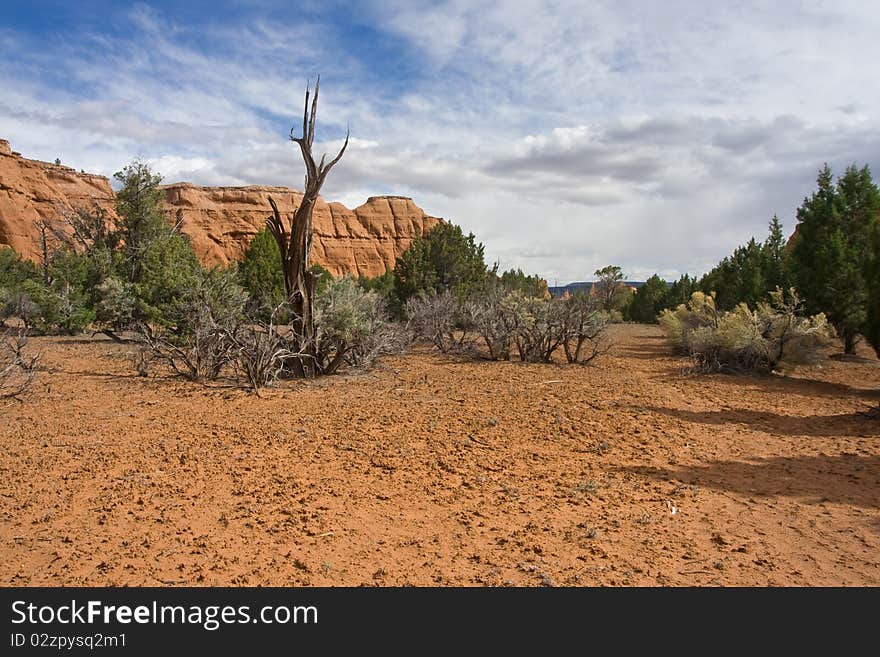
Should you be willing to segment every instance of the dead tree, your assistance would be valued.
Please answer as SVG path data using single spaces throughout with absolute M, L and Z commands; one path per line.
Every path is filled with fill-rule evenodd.
M 309 261 L 313 238 L 312 215 L 321 188 L 330 170 L 342 157 L 349 142 L 348 131 L 343 145 L 335 158 L 325 163 L 326 153 L 316 164 L 312 152 L 315 130 L 320 78 L 318 78 L 310 106 L 310 90 L 307 84 L 301 137 L 295 136 L 295 127 L 291 129 L 290 139 L 299 145 L 306 168 L 305 183 L 302 201 L 293 214 L 288 231 L 273 198 L 268 198 L 274 214 L 267 219 L 268 227 L 279 247 L 287 295 L 293 318 L 292 327 L 297 343 L 295 351 L 307 355 L 294 361 L 294 372 L 295 376 L 312 377 L 316 374 L 315 362 L 316 348 L 313 308 L 317 277 L 309 269 Z
M 61 240 L 57 231 L 55 231 L 45 219 L 41 217 L 32 222 L 37 232 L 39 241 L 39 247 L 40 267 L 42 274 L 44 284 L 48 285 L 51 281 L 50 268 L 53 256 Z

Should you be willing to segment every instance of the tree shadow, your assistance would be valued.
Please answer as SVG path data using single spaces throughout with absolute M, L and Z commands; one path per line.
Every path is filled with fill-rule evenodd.
M 782 415 L 772 412 L 747 409 L 725 409 L 714 411 L 697 411 L 651 406 L 645 406 L 638 410 L 655 412 L 688 422 L 713 425 L 746 425 L 753 430 L 792 436 L 833 437 L 880 437 L 880 423 L 857 414 L 856 411 L 865 409 L 854 409 L 852 413 L 827 415 L 797 416 Z
M 647 360 L 653 360 L 661 358 L 671 358 L 677 356 L 672 347 L 664 336 L 640 336 L 637 342 L 632 342 L 624 344 L 618 344 L 617 355 L 621 356 Z
M 677 469 L 654 468 L 643 466 L 621 466 L 618 470 L 663 480 L 674 480 L 687 484 L 750 496 L 799 498 L 810 504 L 818 504 L 826 502 L 849 504 L 865 508 L 880 508 L 880 455 L 864 456 L 845 454 L 834 456 L 821 455 L 757 459 L 751 462 L 741 461 L 715 461 L 703 466 L 684 466 Z
M 839 397 L 861 397 L 880 398 L 880 388 L 858 388 L 846 384 L 814 379 L 775 374 L 753 375 L 731 375 L 721 374 L 716 376 L 729 377 L 730 381 L 735 383 L 739 382 L 755 387 L 772 394 L 790 394 L 813 395 Z

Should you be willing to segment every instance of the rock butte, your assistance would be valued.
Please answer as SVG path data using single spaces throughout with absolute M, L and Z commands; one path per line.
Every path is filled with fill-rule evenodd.
M 312 259 L 336 276 L 348 273 L 372 277 L 380 275 L 393 268 L 396 258 L 417 238 L 444 220 L 428 215 L 409 198 L 400 196 L 370 197 L 363 205 L 351 210 L 336 201 L 328 203 L 319 198 L 313 214 L 314 235 Z M 40 242 L 33 222 L 41 218 L 53 227 L 64 230 L 63 212 L 79 207 L 91 208 L 95 203 L 115 218 L 115 197 L 107 177 L 75 171 L 69 167 L 25 158 L 12 151 L 8 141 L 0 139 L 0 244 L 10 246 L 27 258 L 36 259 Z M 162 186 L 169 221 L 180 225 L 181 231 L 190 237 L 196 254 L 204 265 L 227 264 L 239 260 L 256 232 L 262 229 L 271 210 L 267 199 L 271 194 L 283 215 L 289 217 L 302 198 L 302 193 L 286 187 L 260 186 L 230 187 L 204 187 L 182 182 Z

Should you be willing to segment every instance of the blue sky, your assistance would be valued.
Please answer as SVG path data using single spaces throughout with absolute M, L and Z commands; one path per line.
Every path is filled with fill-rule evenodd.
M 588 279 L 599 266 L 619 263 L 631 279 L 703 272 L 751 235 L 762 237 L 774 212 L 793 230 L 797 205 L 812 191 L 817 171 L 827 160 L 838 173 L 850 162 L 878 166 L 880 89 L 873 71 L 880 55 L 880 6 L 860 1 L 758 2 L 515 1 L 213 2 L 0 2 L 0 135 L 25 155 L 109 175 L 137 156 L 146 159 L 166 180 L 215 185 L 276 184 L 301 187 L 302 162 L 286 134 L 299 117 L 306 80 L 322 74 L 318 148 L 334 150 L 350 125 L 353 145 L 325 183 L 324 197 L 354 207 L 373 194 L 409 195 L 428 212 L 457 222 L 484 242 L 488 258 L 544 276 L 552 283 Z

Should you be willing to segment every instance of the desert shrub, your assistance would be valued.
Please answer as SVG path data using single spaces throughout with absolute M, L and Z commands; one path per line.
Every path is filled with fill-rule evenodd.
M 344 363 L 353 367 L 366 368 L 373 364 L 376 359 L 383 355 L 400 352 L 408 342 L 399 328 L 390 322 L 385 301 L 378 293 L 364 291 L 351 276 L 347 276 L 333 281 L 324 292 L 316 297 L 315 313 L 318 371 L 324 374 L 334 373 Z
M 147 324 L 141 324 L 139 328 L 144 341 L 147 354 L 141 359 L 145 362 L 157 361 L 166 363 L 176 373 L 192 381 L 201 382 L 215 380 L 225 367 L 232 364 L 235 356 L 234 343 L 230 340 L 227 329 L 210 323 L 200 323 L 184 336 L 174 335 L 161 328 L 155 329 Z
M 693 293 L 687 304 L 681 304 L 673 310 L 667 308 L 659 315 L 658 320 L 662 328 L 673 345 L 682 353 L 690 353 L 690 343 L 693 332 L 698 328 L 709 327 L 714 328 L 718 327 L 719 314 L 715 306 L 714 297 L 698 291 Z
M 21 320 L 26 330 L 32 329 L 39 320 L 42 314 L 40 303 L 46 293 L 44 286 L 38 280 L 27 280 L 11 288 L 0 288 L 0 320 L 4 321 L 9 318 L 14 317 Z
M 756 309 L 752 311 L 744 302 L 724 314 L 716 310 L 711 296 L 696 292 L 687 306 L 681 305 L 674 311 L 663 311 L 660 321 L 668 336 L 677 347 L 691 356 L 697 369 L 703 371 L 742 371 L 769 372 L 783 364 L 792 365 L 813 362 L 817 357 L 820 348 L 829 344 L 835 338 L 835 332 L 823 314 L 804 317 L 802 302 L 793 288 L 786 292 L 778 289 L 770 295 L 771 301 L 759 303 Z
M 270 314 L 269 321 L 264 323 L 258 321 L 246 322 L 227 333 L 234 346 L 234 366 L 239 379 L 243 379 L 252 390 L 258 394 L 261 388 L 272 386 L 285 371 L 288 362 L 303 355 L 295 349 L 292 334 L 278 326 L 277 321 L 278 317 L 289 317 L 290 313 L 285 304 L 281 304 Z
M 566 299 L 553 302 L 561 305 L 563 322 L 562 327 L 562 344 L 568 363 L 589 363 L 597 357 L 607 352 L 610 347 L 610 342 L 607 337 L 607 327 L 610 320 L 608 314 L 602 311 L 595 300 L 583 292 L 578 292 Z
M 366 291 L 372 291 L 377 293 L 385 300 L 389 312 L 394 319 L 403 320 L 405 317 L 404 308 L 396 294 L 394 288 L 394 271 L 390 269 L 380 276 L 370 278 L 361 276 L 357 280 L 359 286 Z
M 95 289 L 96 304 L 95 309 L 95 319 L 118 330 L 127 327 L 132 323 L 136 307 L 135 286 L 115 276 L 108 276 Z
M 34 378 L 39 355 L 25 355 L 24 350 L 27 345 L 27 339 L 25 330 L 5 331 L 0 337 L 0 398 L 9 398 L 16 397 L 27 390 Z
M 194 381 L 214 381 L 226 367 L 233 364 L 236 356 L 236 342 L 232 336 L 236 335 L 244 319 L 245 292 L 237 283 L 234 271 L 214 269 L 206 272 L 200 269 L 190 285 L 179 290 L 176 298 L 166 306 L 163 321 L 155 326 L 145 322 L 138 324 L 151 359 L 167 363 L 176 373 Z
M 239 324 L 245 317 L 245 309 L 247 294 L 239 284 L 233 270 L 214 268 L 208 271 L 198 270 L 192 284 L 183 289 L 171 305 L 171 317 L 178 333 L 186 334 L 201 325 L 216 325 L 226 329 L 231 329 Z
M 473 308 L 464 303 L 448 289 L 433 295 L 419 295 L 411 298 L 406 302 L 405 311 L 409 327 L 415 337 L 429 341 L 443 353 L 467 350 L 475 340 L 474 325 L 475 313 Z
M 482 298 L 469 300 L 465 305 L 464 311 L 475 331 L 479 335 L 487 349 L 491 360 L 510 360 L 513 343 L 519 323 L 515 305 L 509 302 L 508 295 L 503 293 L 501 289 L 495 289 Z
M 609 345 L 607 338 L 608 314 L 599 309 L 598 300 L 582 293 L 566 299 L 552 299 L 527 295 L 519 290 L 505 292 L 501 286 L 495 286 L 486 293 L 461 302 L 449 291 L 429 297 L 421 296 L 409 300 L 407 307 L 409 322 L 416 336 L 430 341 L 444 353 L 453 351 L 477 354 L 476 341 L 482 342 L 492 360 L 510 360 L 514 349 L 523 362 L 551 362 L 555 352 L 562 346 L 569 363 L 585 363 L 606 352 Z
M 528 362 L 551 362 L 553 354 L 562 343 L 564 338 L 564 319 L 563 304 L 544 299 L 526 297 L 518 292 L 514 292 L 506 297 L 504 305 L 515 327 L 513 339 L 521 360 Z

